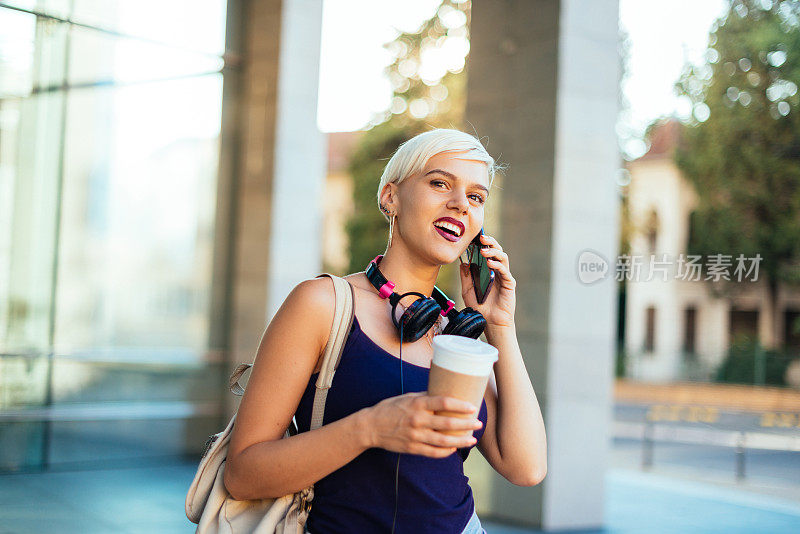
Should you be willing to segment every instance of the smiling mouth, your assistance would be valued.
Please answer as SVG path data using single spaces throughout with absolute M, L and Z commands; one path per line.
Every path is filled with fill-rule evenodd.
M 437 226 L 433 226 L 439 234 L 446 239 L 451 242 L 456 242 L 460 240 L 460 236 L 456 234 L 456 231 L 455 231 Z

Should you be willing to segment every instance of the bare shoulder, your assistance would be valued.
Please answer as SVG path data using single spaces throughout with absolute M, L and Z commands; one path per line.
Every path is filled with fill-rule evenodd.
M 302 318 L 303 328 L 309 334 L 313 333 L 318 341 L 319 352 L 318 356 L 321 355 L 327 343 L 335 310 L 335 291 L 332 280 L 326 276 L 304 280 L 296 285 L 287 297 L 285 305 L 299 308 L 294 316 Z M 319 361 L 314 371 L 319 372 Z
M 334 313 L 335 294 L 332 281 L 325 277 L 303 280 L 294 287 L 269 322 L 263 334 L 257 350 L 246 389 L 240 404 L 227 458 L 234 462 L 240 453 L 253 444 L 278 439 L 283 435 L 290 423 L 326 343 Z
M 321 358 L 328 341 L 335 311 L 336 296 L 333 282 L 327 275 L 301 281 L 291 292 L 285 305 L 304 308 L 307 325 L 307 330 L 313 330 L 317 335 L 319 346 L 319 352 L 314 372 L 319 372 L 321 367 Z M 356 272 L 342 277 L 356 290 L 366 291 L 365 286 L 368 282 L 363 272 Z
M 323 312 L 327 311 L 331 319 L 333 316 L 333 308 L 335 304 L 335 292 L 332 280 L 328 277 L 318 277 L 304 280 L 295 286 L 287 299 L 292 298 L 297 305 L 307 307 L 310 312 Z

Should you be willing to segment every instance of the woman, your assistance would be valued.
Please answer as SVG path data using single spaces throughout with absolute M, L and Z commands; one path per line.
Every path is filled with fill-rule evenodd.
M 354 288 L 355 319 L 327 398 L 323 427 L 308 432 L 316 378 L 333 319 L 334 293 L 332 282 L 325 277 L 303 281 L 294 288 L 267 327 L 260 344 L 230 443 L 224 482 L 235 499 L 278 497 L 315 484 L 315 494 L 306 528 L 313 534 L 348 533 L 366 534 L 395 532 L 483 533 L 462 463 L 475 444 L 494 469 L 515 485 L 537 485 L 546 474 L 546 437 L 540 409 L 520 352 L 514 322 L 516 282 L 510 272 L 508 256 L 494 237 L 483 235 L 484 253 L 497 278 L 484 304 L 477 304 L 467 265 L 461 265 L 461 290 L 465 303 L 485 316 L 485 339 L 500 351 L 480 408 L 450 397 L 425 395 L 432 353 L 432 338 L 444 325 L 437 325 L 416 341 L 402 343 L 391 316 L 391 307 L 361 271 L 344 277 Z M 387 164 L 378 189 L 378 205 L 390 221 L 389 244 L 380 262 L 381 273 L 396 284 L 397 293 L 416 291 L 430 296 L 441 266 L 457 261 L 483 226 L 485 204 L 495 172 L 495 162 L 476 138 L 458 130 L 434 129 L 403 143 Z M 296 412 L 300 434 L 281 440 Z M 469 418 L 435 416 L 436 409 L 471 413 Z M 472 429 L 471 436 L 450 436 L 435 429 Z M 439 227 L 446 216 L 456 228 L 456 237 Z M 404 453 L 396 480 L 397 453 Z M 403 371 L 404 394 L 400 394 L 400 365 Z M 410 305 L 414 297 L 406 297 L 399 308 Z

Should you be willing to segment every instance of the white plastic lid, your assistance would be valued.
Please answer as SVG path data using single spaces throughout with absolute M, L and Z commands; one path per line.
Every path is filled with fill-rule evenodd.
M 444 334 L 435 336 L 432 343 L 434 348 L 433 363 L 438 366 L 454 372 L 477 376 L 489 376 L 493 365 L 498 360 L 498 350 L 491 345 L 479 340 L 462 336 Z

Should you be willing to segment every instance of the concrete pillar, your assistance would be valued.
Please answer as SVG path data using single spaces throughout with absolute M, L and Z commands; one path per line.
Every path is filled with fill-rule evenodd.
M 252 361 L 264 329 L 293 286 L 321 272 L 321 204 L 326 160 L 325 138 L 316 125 L 322 14 L 322 0 L 230 0 L 229 31 L 230 41 L 226 58 L 233 66 L 226 79 L 215 263 L 215 315 L 223 326 L 212 330 L 212 347 L 228 347 L 226 374 L 238 363 Z M 228 402 L 228 417 L 232 412 L 235 403 Z
M 614 129 L 618 107 L 619 59 L 617 50 L 618 5 L 616 0 L 572 0 L 552 1 L 510 0 L 499 2 L 477 0 L 472 3 L 471 51 L 469 61 L 466 117 L 494 155 L 510 165 L 505 177 L 496 178 L 499 228 L 491 228 L 510 255 L 511 268 L 518 282 L 517 323 L 523 355 L 543 411 L 548 436 L 548 475 L 538 487 L 514 486 L 487 467 L 470 464 L 470 476 L 480 516 L 544 529 L 595 528 L 603 525 L 604 475 L 610 443 L 616 311 L 616 286 L 612 275 L 618 240 L 618 200 L 614 178 L 621 163 Z M 589 247 L 609 259 L 612 276 L 590 285 L 581 284 L 576 275 L 578 252 Z
M 293 287 L 301 280 L 316 276 L 322 270 L 322 242 L 323 196 L 327 163 L 327 137 L 317 128 L 317 110 L 323 0 L 284 0 L 282 15 L 282 35 L 279 56 L 280 65 L 278 83 L 279 106 L 276 123 L 274 175 L 271 219 L 268 300 L 268 317 L 275 313 Z

